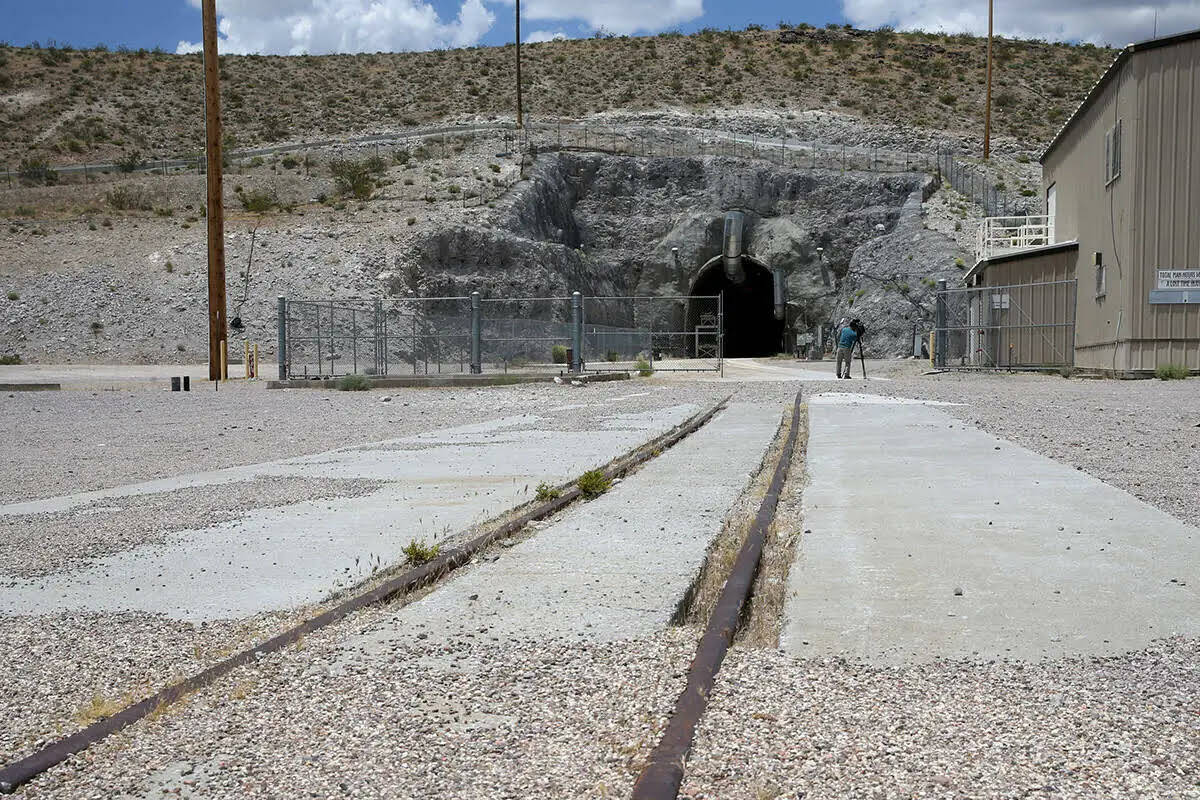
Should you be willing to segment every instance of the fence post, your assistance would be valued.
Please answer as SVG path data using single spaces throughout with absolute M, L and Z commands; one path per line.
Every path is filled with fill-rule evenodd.
M 582 322 L 582 294 L 577 291 L 572 294 L 571 302 L 572 306 L 572 355 L 571 372 L 576 373 L 582 372 L 583 359 L 582 354 L 583 339 Z
M 287 346 L 287 323 L 286 298 L 282 296 L 277 296 L 277 334 L 278 338 L 277 347 L 277 356 L 279 380 L 283 381 L 288 379 Z
M 481 349 L 481 294 L 477 291 L 473 291 L 470 296 L 471 302 L 471 355 L 470 370 L 471 374 L 482 374 Z
M 376 298 L 374 302 L 374 317 L 375 367 L 377 375 L 387 375 L 387 369 L 385 364 L 386 354 L 386 340 L 383 334 L 382 298 Z
M 938 281 L 935 317 L 935 366 L 939 368 L 945 368 L 946 356 L 947 333 L 946 329 L 947 321 L 947 304 L 946 298 L 947 282 L 944 278 Z

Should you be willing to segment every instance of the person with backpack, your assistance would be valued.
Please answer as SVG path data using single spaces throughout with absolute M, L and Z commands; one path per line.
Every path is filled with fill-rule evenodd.
M 852 365 L 853 353 L 854 346 L 859 340 L 865 329 L 860 320 L 855 317 L 849 324 L 842 327 L 838 335 L 838 339 L 836 369 L 838 378 L 849 379 Z

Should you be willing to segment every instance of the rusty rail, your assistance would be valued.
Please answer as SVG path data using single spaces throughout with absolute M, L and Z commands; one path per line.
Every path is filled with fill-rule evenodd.
M 793 410 L 791 428 L 778 462 L 769 488 L 759 508 L 753 526 L 740 551 L 699 644 L 688 674 L 687 685 L 677 701 L 668 725 L 633 788 L 632 800 L 673 800 L 677 797 L 684 774 L 684 763 L 694 737 L 696 727 L 705 709 L 719 669 L 738 626 L 744 604 L 752 587 L 768 529 L 773 519 L 795 446 L 798 434 L 801 396 L 798 392 Z
M 263 655 L 278 651 L 315 631 L 327 627 L 360 610 L 383 603 L 436 581 L 455 569 L 467 563 L 479 552 L 497 541 L 513 535 L 530 523 L 548 517 L 580 499 L 583 493 L 573 484 L 563 484 L 560 497 L 533 505 L 529 510 L 495 528 L 490 529 L 427 563 L 346 600 L 334 607 L 268 640 L 225 659 L 193 676 L 171 685 L 107 718 L 98 721 L 0 769 L 0 793 L 9 794 L 35 777 L 105 738 L 137 722 L 157 710 L 175 703 L 189 694 L 212 684 L 236 668 L 257 662 Z M 729 396 L 651 441 L 612 461 L 603 468 L 607 476 L 614 478 L 655 457 L 704 425 L 728 403 Z

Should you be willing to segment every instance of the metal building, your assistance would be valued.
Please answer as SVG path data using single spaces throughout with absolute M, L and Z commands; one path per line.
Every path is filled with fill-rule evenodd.
M 1056 337 L 1066 320 L 1074 323 L 1073 363 L 1079 367 L 1120 376 L 1144 374 L 1163 364 L 1176 364 L 1200 371 L 1200 30 L 1129 45 L 1124 48 L 1041 155 L 1046 215 L 1036 217 L 987 219 L 980 228 L 978 261 L 967 275 L 968 287 L 1043 286 L 1026 292 L 1049 293 L 1030 302 L 1031 310 L 1023 315 L 1030 327 L 1053 326 Z M 1046 348 L 1008 349 L 1011 357 L 1034 367 Z M 1074 280 L 1073 309 L 1065 308 L 1065 294 L 1049 289 L 1056 281 Z

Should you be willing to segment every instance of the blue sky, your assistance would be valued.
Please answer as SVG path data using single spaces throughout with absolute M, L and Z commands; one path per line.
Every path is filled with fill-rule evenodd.
M 513 0 L 218 0 L 226 52 L 315 53 L 418 49 L 511 42 Z M 794 2 L 771 0 L 522 0 L 524 38 L 585 37 L 601 26 L 616 33 L 648 33 L 676 29 L 692 31 L 705 26 L 743 28 L 751 22 L 773 27 L 782 19 L 819 25 L 834 22 L 873 28 L 883 24 L 953 33 L 986 31 L 986 0 L 813 0 Z M 185 51 L 200 40 L 199 0 L 37 0 L 0 0 L 0 37 L 14 44 L 53 40 L 79 46 L 106 44 Z M 1119 45 L 1150 37 L 1156 28 L 1159 36 L 1200 26 L 1200 0 L 1131 3 L 1121 0 L 995 0 L 999 34 Z
M 0 38 L 17 45 L 54 40 L 78 46 L 89 46 L 102 42 L 111 46 L 125 45 L 133 48 L 158 46 L 173 52 L 180 41 L 199 41 L 201 18 L 199 10 L 186 0 L 124 0 L 118 4 L 91 0 L 43 0 L 34 4 L 23 0 L 0 0 L 5 19 Z M 784 3 L 777 0 L 748 0 L 744 2 L 705 3 L 703 16 L 690 22 L 664 27 L 690 31 L 707 26 L 743 28 L 751 22 L 773 27 L 782 19 L 823 25 L 828 22 L 845 22 L 840 0 L 824 0 L 808 3 Z M 502 44 L 513 39 L 511 6 L 495 3 L 496 23 L 481 39 L 480 44 Z M 572 37 L 588 36 L 595 30 L 581 20 L 562 23 L 526 19 L 523 24 L 525 36 L 539 29 L 561 31 Z M 442 19 L 454 19 L 461 3 L 449 0 L 434 0 L 430 4 Z

